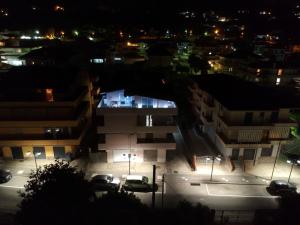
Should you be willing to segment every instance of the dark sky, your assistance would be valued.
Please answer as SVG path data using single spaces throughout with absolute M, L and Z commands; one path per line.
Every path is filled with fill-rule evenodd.
M 297 0 L 182 0 L 178 1 L 174 0 L 1 0 L 0 5 L 4 4 L 5 5 L 7 4 L 15 7 L 19 5 L 26 5 L 33 4 L 42 5 L 53 4 L 57 2 L 62 2 L 69 5 L 96 5 L 98 4 L 111 5 L 115 7 L 136 9 L 151 8 L 151 9 L 160 7 L 165 8 L 180 8 L 191 7 L 196 8 L 209 7 L 224 8 L 228 9 L 238 7 L 253 7 L 262 6 L 271 7 L 275 5 L 285 5 L 294 3 Z

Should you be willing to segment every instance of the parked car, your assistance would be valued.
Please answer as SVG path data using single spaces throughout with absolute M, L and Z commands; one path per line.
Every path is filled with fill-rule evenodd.
M 275 195 L 282 195 L 286 193 L 297 193 L 297 187 L 294 185 L 285 181 L 281 180 L 273 180 L 267 188 L 267 190 L 270 194 Z
M 120 179 L 112 176 L 111 174 L 107 175 L 95 175 L 91 178 L 90 182 L 93 190 L 96 191 L 118 191 L 120 187 Z
M 0 183 L 4 183 L 9 181 L 12 177 L 12 175 L 10 171 L 8 170 L 0 169 Z
M 125 184 L 122 187 L 122 189 L 126 191 L 141 192 L 151 192 L 153 187 L 153 186 L 149 181 L 148 177 L 139 175 L 128 175 L 126 178 Z M 158 187 L 156 183 L 155 185 L 155 191 L 159 190 L 158 189 Z

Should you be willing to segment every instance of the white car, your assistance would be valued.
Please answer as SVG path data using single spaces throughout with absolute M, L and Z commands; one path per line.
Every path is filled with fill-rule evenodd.
M 122 187 L 122 189 L 126 191 L 145 192 L 151 192 L 153 188 L 153 186 L 149 181 L 148 177 L 140 175 L 128 175 L 126 178 L 125 184 Z M 158 189 L 158 187 L 156 183 L 154 188 L 156 192 Z

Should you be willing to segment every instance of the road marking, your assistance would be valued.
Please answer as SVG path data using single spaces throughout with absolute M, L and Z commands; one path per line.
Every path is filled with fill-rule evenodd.
M 0 187 L 11 188 L 22 189 L 26 188 L 23 186 L 19 187 L 21 186 L 16 186 L 4 185 L 0 185 Z
M 232 197 L 247 198 L 279 198 L 279 196 L 258 196 L 242 195 L 227 195 L 213 194 L 209 192 L 208 186 L 206 183 L 206 189 L 207 193 L 209 196 L 224 197 Z

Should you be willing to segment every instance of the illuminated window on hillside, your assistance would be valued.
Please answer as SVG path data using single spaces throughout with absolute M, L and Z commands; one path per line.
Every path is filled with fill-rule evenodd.
M 280 76 L 283 74 L 283 69 L 278 69 L 277 75 Z
M 54 101 L 53 90 L 54 89 L 46 89 L 45 92 L 46 96 L 46 100 L 49 102 L 53 102 Z
M 256 71 L 256 75 L 259 76 L 261 72 L 261 69 L 257 69 Z

